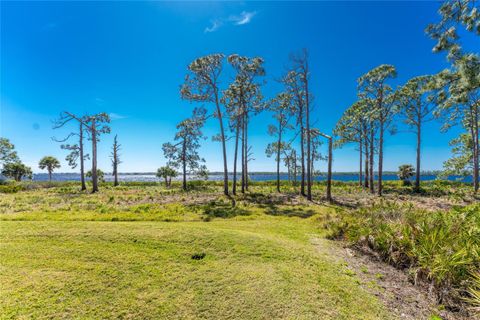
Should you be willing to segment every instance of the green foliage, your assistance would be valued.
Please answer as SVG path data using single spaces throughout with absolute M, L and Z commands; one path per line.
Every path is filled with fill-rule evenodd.
M 6 177 L 9 178 L 13 179 L 18 182 L 25 178 L 30 179 L 31 179 L 33 174 L 31 168 L 22 163 L 18 161 L 19 162 L 11 162 L 4 164 L 1 174 Z
M 480 35 L 480 9 L 477 1 L 473 0 L 462 0 L 454 1 L 448 0 L 443 3 L 438 11 L 442 19 L 438 23 L 429 25 L 426 30 L 427 34 L 437 42 L 433 49 L 434 52 L 439 52 L 445 50 L 449 52 L 449 58 L 454 59 L 462 54 L 460 45 L 458 39 L 460 38 L 457 30 L 458 26 L 463 26 L 465 30 Z
M 44 156 L 39 162 L 39 168 L 43 170 L 43 169 L 47 169 L 47 172 L 48 170 L 50 180 L 51 180 L 51 176 L 54 170 L 61 167 L 60 162 L 55 157 L 51 156 Z
M 0 185 L 0 193 L 16 193 L 20 191 L 24 190 L 24 188 L 22 185 L 18 184 L 6 184 L 4 185 Z
M 203 137 L 203 134 L 201 130 L 206 120 L 206 109 L 202 108 L 195 108 L 191 117 L 180 122 L 177 126 L 177 132 L 174 139 L 177 143 L 164 143 L 162 147 L 165 158 L 168 160 L 167 167 L 171 167 L 182 171 L 185 167 L 185 174 L 200 174 L 204 175 L 207 170 L 204 164 L 205 160 L 199 156 L 198 151 L 200 147 L 200 141 Z M 165 178 L 163 174 L 159 176 Z
M 14 144 L 10 143 L 9 139 L 0 137 L 0 163 L 18 162 L 20 160 L 19 159 L 15 150 L 14 152 Z
M 98 169 L 97 170 L 97 177 L 100 182 L 105 182 L 104 177 L 104 172 L 102 170 Z M 86 173 L 86 177 L 88 178 L 92 178 L 92 171 L 90 170 Z
M 472 280 L 472 284 L 468 291 L 470 295 L 470 297 L 466 300 L 474 307 L 472 307 L 474 312 L 480 315 L 480 271 L 474 273 L 473 272 L 471 282 Z
M 177 171 L 173 168 L 167 165 L 167 166 L 160 167 L 157 171 L 156 176 L 165 180 L 165 185 L 166 187 L 170 187 L 171 185 L 171 179 L 177 176 L 178 175 Z
M 405 186 L 410 185 L 411 185 L 411 183 L 410 179 L 414 176 L 415 172 L 415 170 L 413 166 L 408 164 L 404 164 L 399 166 L 398 174 L 397 174 L 399 179 L 402 180 L 402 181 Z
M 432 120 L 433 103 L 434 99 L 433 95 L 434 81 L 435 81 L 434 76 L 426 75 L 412 78 L 403 86 L 398 91 L 397 102 L 399 111 L 403 117 L 406 124 L 416 130 L 423 123 Z
M 341 213 L 335 218 L 327 223 L 326 227 L 330 230 L 330 236 L 334 238 L 340 237 L 352 242 L 368 246 L 381 254 L 384 259 L 395 266 L 410 268 L 414 273 L 416 278 L 423 278 L 429 281 L 436 290 L 440 301 L 446 298 L 447 291 L 450 295 L 449 298 L 460 299 L 459 295 L 467 289 L 466 285 L 471 278 L 471 274 L 480 267 L 480 205 L 476 204 L 465 208 L 454 209 L 449 212 L 429 212 L 416 209 L 412 206 L 382 203 L 373 206 Z

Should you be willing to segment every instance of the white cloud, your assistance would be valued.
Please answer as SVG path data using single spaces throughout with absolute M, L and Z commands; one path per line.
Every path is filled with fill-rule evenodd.
M 235 25 L 236 26 L 244 25 L 250 23 L 253 18 L 257 13 L 256 11 L 248 12 L 249 11 L 244 11 L 237 15 L 231 15 L 227 18 L 221 18 L 215 19 L 211 21 L 211 26 L 205 28 L 204 32 L 207 33 L 213 32 L 217 30 L 226 23 Z
M 128 117 L 115 113 L 110 113 L 109 115 L 111 119 L 111 120 L 115 120 L 124 119 Z
M 217 19 L 216 20 L 212 20 L 212 26 L 210 27 L 206 27 L 204 31 L 205 32 L 213 32 L 217 30 L 223 23 L 223 22 Z
M 250 12 L 244 11 L 239 14 L 241 15 L 233 15 L 229 17 L 229 20 L 233 22 L 236 25 L 241 25 L 248 24 L 256 14 L 256 11 Z

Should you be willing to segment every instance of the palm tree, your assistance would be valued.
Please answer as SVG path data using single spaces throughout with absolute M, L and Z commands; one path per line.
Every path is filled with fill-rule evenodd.
M 43 169 L 47 169 L 49 175 L 49 179 L 51 182 L 52 178 L 52 174 L 54 170 L 61 167 L 59 160 L 52 156 L 46 156 L 42 158 L 39 163 L 39 168 L 43 170 Z
M 411 183 L 410 179 L 414 176 L 415 172 L 415 170 L 413 166 L 409 164 L 405 164 L 400 166 L 399 165 L 398 178 L 403 181 L 403 185 L 407 186 L 410 185 L 411 185 Z

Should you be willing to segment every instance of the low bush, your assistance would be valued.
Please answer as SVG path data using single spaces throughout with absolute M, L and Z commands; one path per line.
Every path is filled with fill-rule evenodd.
M 24 188 L 22 185 L 16 184 L 0 184 L 0 193 L 15 193 L 19 191 L 24 190 Z
M 366 246 L 379 253 L 384 260 L 399 268 L 409 268 L 415 280 L 423 279 L 428 281 L 440 302 L 448 305 L 449 301 L 456 303 L 468 296 L 467 291 L 474 292 L 472 274 L 480 269 L 480 204 L 462 208 L 456 208 L 447 212 L 442 211 L 430 212 L 417 209 L 410 205 L 403 205 L 388 203 L 380 203 L 373 206 L 350 211 L 345 211 L 331 218 L 325 225 L 331 238 L 341 238 L 358 245 Z

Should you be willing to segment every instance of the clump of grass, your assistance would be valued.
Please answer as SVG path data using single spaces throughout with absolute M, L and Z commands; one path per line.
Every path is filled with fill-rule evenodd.
M 342 238 L 358 245 L 367 246 L 381 255 L 385 261 L 399 268 L 409 268 L 414 276 L 416 281 L 422 279 L 428 281 L 432 290 L 436 293 L 439 302 L 454 304 L 459 303 L 464 297 L 472 282 L 471 274 L 480 268 L 480 204 L 462 208 L 456 208 L 447 212 L 443 211 L 431 212 L 420 210 L 411 205 L 402 205 L 393 203 L 381 202 L 372 206 L 349 211 L 345 211 L 332 217 L 326 224 L 330 238 Z M 470 288 L 470 295 L 474 297 L 478 290 Z
M 479 271 L 472 274 L 472 284 L 468 292 L 470 296 L 466 300 L 472 305 L 472 309 L 474 313 L 480 315 L 480 271 Z
M 201 260 L 205 258 L 206 254 L 203 252 L 199 253 L 196 253 L 192 254 L 191 259 L 196 260 Z

